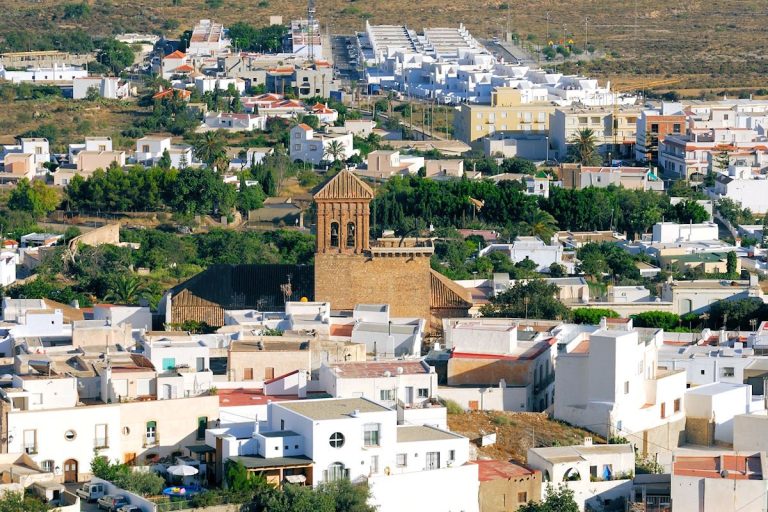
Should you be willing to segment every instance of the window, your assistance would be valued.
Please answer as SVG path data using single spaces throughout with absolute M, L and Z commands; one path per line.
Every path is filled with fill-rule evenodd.
M 681 398 L 680 400 L 679 398 L 674 400 L 674 412 L 676 413 L 680 412 L 681 408 Z
M 339 432 L 335 432 L 330 436 L 329 443 L 331 447 L 335 448 L 339 448 L 343 447 L 345 440 L 344 435 Z
M 667 418 L 666 417 L 666 403 L 662 402 L 661 404 L 660 411 L 660 415 L 661 419 Z
M 176 366 L 175 358 L 171 357 L 172 358 L 163 358 L 162 361 L 162 366 L 163 370 L 167 370 L 174 369 Z
M 651 124 L 651 133 L 654 134 L 658 134 L 659 130 L 659 125 L 655 123 Z
M 327 471 L 326 469 L 324 481 L 333 481 L 340 480 L 348 476 L 348 471 L 345 467 L 343 463 L 336 462 L 329 465 Z
M 395 400 L 395 390 L 393 389 L 388 389 L 384 390 L 380 390 L 380 400 L 385 401 L 391 401 Z
M 375 456 L 371 456 L 371 467 L 370 471 L 374 474 L 379 473 L 379 456 L 377 455 L 373 455 Z
M 196 371 L 200 372 L 205 370 L 205 358 L 203 357 L 197 357 L 196 360 Z
M 700 374 L 703 375 L 705 375 L 705 371 L 703 368 L 701 371 L 700 369 Z
M 429 396 L 429 389 L 427 388 L 418 388 L 418 398 L 428 398 Z
M 451 463 L 455 461 L 455 450 L 449 450 L 449 453 L 448 462 Z
M 527 503 L 528 499 L 527 498 L 527 492 L 519 492 L 518 491 L 517 496 L 518 503 Z
M 107 424 L 96 424 L 95 427 L 95 431 L 94 448 L 108 448 L 107 431 Z
M 364 446 L 366 447 L 379 446 L 380 434 L 380 424 L 364 424 Z
M 49 459 L 50 460 L 45 460 L 41 461 L 40 465 L 42 470 L 45 472 L 53 472 L 54 470 L 54 461 Z
M 23 430 L 23 448 L 25 453 L 30 454 L 37 454 L 37 443 L 36 430 Z
M 294 151 L 301 151 L 302 147 L 301 144 L 294 144 L 293 147 Z
M 282 419 L 280 421 L 280 430 L 283 431 L 285 430 L 285 421 L 286 420 Z
M 145 446 L 152 446 L 156 444 L 158 439 L 157 436 L 157 425 L 156 421 L 150 421 L 146 423 L 145 440 Z
M 400 453 L 396 455 L 396 463 L 397 467 L 406 467 L 407 465 L 407 454 L 403 453 Z
M 77 436 L 77 432 L 71 429 L 69 429 L 65 432 L 64 436 L 67 441 L 73 441 Z
M 142 152 L 144 153 L 148 153 L 150 152 L 149 145 L 143 145 L 142 148 Z
M 208 417 L 199 417 L 197 420 L 197 440 L 201 440 L 205 439 L 205 431 L 208 425 Z
M 722 377 L 734 377 L 735 373 L 734 371 L 734 367 L 723 367 L 721 373 Z
M 100 152 L 102 152 L 106 151 L 106 145 L 99 145 L 98 148 Z
M 244 368 L 243 373 L 243 379 L 246 380 L 253 380 L 253 369 L 251 368 Z
M 339 222 L 332 222 L 330 226 L 330 247 L 339 247 Z
M 317 151 L 318 147 L 316 144 L 311 144 L 309 147 L 310 151 Z
M 624 394 L 629 394 L 630 385 L 629 381 L 625 381 L 624 386 Z
M 596 479 L 597 477 L 597 466 L 595 465 L 590 465 L 590 476 L 592 479 Z
M 673 126 L 673 133 L 677 134 L 681 133 L 681 126 L 679 123 L 675 123 Z

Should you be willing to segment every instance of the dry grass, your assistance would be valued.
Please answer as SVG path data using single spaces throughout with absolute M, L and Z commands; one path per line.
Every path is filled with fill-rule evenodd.
M 606 442 L 597 436 L 584 430 L 551 420 L 543 413 L 479 412 L 473 412 L 462 414 L 452 414 L 448 416 L 449 429 L 472 439 L 478 438 L 484 433 L 497 432 L 496 444 L 479 448 L 477 455 L 502 460 L 511 460 L 518 463 L 525 463 L 528 449 L 532 447 L 535 438 L 535 446 L 569 445 L 582 443 L 585 436 L 592 436 L 595 442 Z
M 417 29 L 427 26 L 453 26 L 462 21 L 477 37 L 496 35 L 510 27 L 524 38 L 532 37 L 534 43 L 546 43 L 548 11 L 550 39 L 560 38 L 564 31 L 579 45 L 584 45 L 585 17 L 589 17 L 589 42 L 608 55 L 615 51 L 613 58 L 586 69 L 604 78 L 676 75 L 686 74 L 685 87 L 759 86 L 768 65 L 763 49 L 766 14 L 762 0 L 731 0 L 724 2 L 697 0 L 670 3 L 660 0 L 579 0 L 572 2 L 557 2 L 553 0 L 459 0 L 452 2 L 424 0 L 418 2 L 363 0 L 323 0 L 318 3 L 318 16 L 331 33 L 350 33 L 363 30 L 366 17 L 376 24 L 405 24 Z M 4 0 L 5 12 L 0 22 L 0 34 L 9 29 L 37 27 L 42 30 L 80 26 L 92 33 L 102 35 L 126 31 L 162 31 L 164 22 L 170 19 L 180 21 L 179 32 L 200 18 L 208 17 L 228 23 L 244 21 L 257 25 L 265 24 L 269 15 L 282 15 L 285 20 L 302 15 L 306 8 L 305 3 L 279 0 L 224 0 L 221 9 L 210 9 L 204 0 L 180 0 L 180 5 L 174 6 L 171 0 L 135 0 L 119 3 L 112 0 L 91 0 L 92 14 L 83 21 L 61 20 L 64 4 L 75 0 Z
M 54 145 L 56 151 L 64 150 L 66 144 L 84 140 L 84 136 L 112 136 L 116 149 L 129 149 L 130 142 L 119 135 L 122 130 L 131 126 L 134 119 L 145 111 L 133 102 L 92 102 L 75 101 L 59 98 L 47 98 L 49 99 L 27 100 L 8 102 L 3 105 L 3 115 L 0 121 L 0 143 L 5 144 L 13 143 L 15 137 L 29 130 L 36 129 L 43 125 L 54 125 L 59 133 Z

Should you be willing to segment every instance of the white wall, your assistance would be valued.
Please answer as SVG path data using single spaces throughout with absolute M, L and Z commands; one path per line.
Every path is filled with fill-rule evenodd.
M 475 463 L 437 470 L 403 474 L 375 475 L 368 479 L 372 495 L 371 501 L 382 512 L 428 511 L 433 512 L 475 512 L 479 511 L 478 496 L 479 492 L 478 467 Z
M 532 386 L 519 387 L 439 387 L 437 393 L 440 398 L 454 400 L 466 410 L 469 410 L 469 401 L 477 401 L 479 410 L 516 411 L 527 411 L 531 409 L 530 398 L 532 394 Z

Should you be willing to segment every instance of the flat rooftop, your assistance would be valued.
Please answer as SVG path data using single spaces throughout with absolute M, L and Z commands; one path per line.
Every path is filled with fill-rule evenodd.
M 392 378 L 401 374 L 406 375 L 429 374 L 429 367 L 420 361 L 371 361 L 367 362 L 359 362 L 337 363 L 329 366 L 336 371 L 339 378 L 359 378 L 384 377 L 387 371 Z
M 402 443 L 428 441 L 453 440 L 463 438 L 463 436 L 425 425 L 423 426 L 399 426 L 397 429 L 397 442 Z
M 711 456 L 688 456 L 676 457 L 673 463 L 673 475 L 678 476 L 683 476 L 705 478 L 739 480 L 763 480 L 762 457 L 760 453 L 746 455 L 742 454 Z
M 362 398 L 351 398 L 347 399 L 328 399 L 287 402 L 278 405 L 313 420 L 327 420 L 351 418 L 355 411 L 362 413 L 387 412 L 391 410 L 381 405 L 369 400 Z
M 534 475 L 536 471 L 514 463 L 500 460 L 477 460 L 472 462 L 478 465 L 479 473 L 479 480 L 482 482 L 502 479 L 507 480 L 527 476 Z
M 635 454 L 631 444 L 599 444 L 590 446 L 578 445 L 571 446 L 549 447 L 533 448 L 531 450 L 541 457 L 552 463 L 562 463 L 586 460 L 593 455 L 626 454 Z

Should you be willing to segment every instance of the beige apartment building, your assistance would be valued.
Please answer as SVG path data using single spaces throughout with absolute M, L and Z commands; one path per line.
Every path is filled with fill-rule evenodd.
M 563 162 L 568 155 L 568 149 L 569 143 L 580 130 L 591 129 L 596 139 L 599 152 L 612 158 L 634 157 L 634 147 L 636 140 L 636 130 L 637 120 L 641 113 L 640 109 L 624 107 L 615 109 L 611 106 L 594 107 L 574 106 L 556 108 L 550 117 L 549 128 L 551 148 L 558 159 Z
M 514 88 L 498 88 L 491 94 L 491 105 L 462 104 L 454 117 L 454 134 L 457 139 L 469 144 L 486 136 L 499 132 L 511 134 L 537 133 L 542 134 L 547 134 L 549 129 L 550 115 L 555 111 L 555 105 L 549 102 L 523 103 L 521 97 L 520 91 Z

